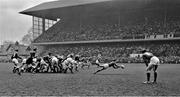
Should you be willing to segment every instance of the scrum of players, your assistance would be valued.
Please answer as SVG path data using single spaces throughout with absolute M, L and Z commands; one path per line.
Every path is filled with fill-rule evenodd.
M 68 71 L 68 70 L 72 73 L 74 73 L 74 71 L 78 71 L 78 67 L 81 66 L 81 68 L 87 67 L 89 68 L 91 64 L 90 63 L 88 59 L 87 60 L 83 59 L 82 58 L 81 60 L 79 55 L 70 54 L 66 57 L 57 55 L 55 56 L 52 55 L 52 53 L 48 53 L 48 55 L 42 57 L 38 57 L 36 56 L 37 50 L 36 48 L 30 52 L 30 56 L 26 59 L 21 58 L 18 53 L 18 50 L 15 50 L 15 51 L 11 58 L 13 63 L 14 63 L 13 73 L 17 73 L 17 74 L 21 75 L 22 72 L 29 72 L 33 73 L 44 72 L 67 73 Z M 23 62 L 19 63 L 18 59 L 21 59 L 22 61 Z
M 102 68 L 93 73 L 94 74 L 96 74 L 107 69 L 111 67 L 114 69 L 119 69 L 119 68 L 123 69 L 126 67 L 123 65 L 117 65 L 117 61 L 115 60 L 109 63 L 100 63 L 98 58 L 102 56 L 100 55 L 99 54 L 95 62 L 91 62 L 91 60 L 86 58 L 81 58 L 81 56 L 79 55 L 70 54 L 66 57 L 62 55 L 63 56 L 56 55 L 52 55 L 52 53 L 48 53 L 47 55 L 42 57 L 38 57 L 36 56 L 37 50 L 36 48 L 30 52 L 30 56 L 26 59 L 23 58 L 19 56 L 17 48 L 14 53 L 11 57 L 11 59 L 14 64 L 13 73 L 18 73 L 16 74 L 20 75 L 24 72 L 36 73 L 45 72 L 65 73 L 69 72 L 68 71 L 72 73 L 80 71 L 79 70 L 79 68 L 85 69 L 83 68 L 85 67 L 89 68 L 90 66 L 95 65 L 99 68 Z M 153 83 L 157 83 L 157 69 L 160 64 L 160 60 L 155 56 L 151 53 L 145 50 L 142 50 L 141 53 L 142 53 L 142 57 L 144 61 L 146 68 L 146 72 L 147 80 L 148 81 L 142 82 L 146 84 Z M 154 79 L 152 82 L 150 81 L 151 71 L 153 71 L 154 75 Z M 18 59 L 21 59 L 22 61 L 23 62 L 19 62 Z
M 80 55 L 78 55 L 70 54 L 66 57 L 62 55 L 63 56 L 55 55 L 55 57 L 52 53 L 48 53 L 46 56 L 40 57 L 38 57 L 36 56 L 37 50 L 36 48 L 30 52 L 30 56 L 26 59 L 23 58 L 19 56 L 18 51 L 19 50 L 15 50 L 15 51 L 11 58 L 13 63 L 14 63 L 13 73 L 17 73 L 17 74 L 21 75 L 22 72 L 29 72 L 33 73 L 44 72 L 48 72 L 63 73 L 67 73 L 69 70 L 72 74 L 73 73 L 78 70 L 79 67 L 83 69 L 86 67 L 89 68 L 92 64 L 90 63 L 90 59 L 80 58 Z M 21 62 L 17 61 L 20 60 L 19 59 L 23 61 Z

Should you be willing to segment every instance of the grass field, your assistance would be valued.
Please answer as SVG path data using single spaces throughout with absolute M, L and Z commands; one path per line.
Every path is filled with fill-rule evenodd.
M 18 76 L 17 74 L 13 74 L 11 70 L 12 70 L 13 65 L 9 63 L 8 64 L 2 63 L 0 63 L 0 96 L 5 95 L 13 96 L 16 95 L 29 95 L 36 96 L 34 95 L 48 96 L 52 95 L 56 96 L 57 95 L 62 96 L 60 95 L 71 96 L 118 96 L 158 96 L 162 96 L 166 95 L 171 96 L 179 95 L 180 97 L 180 64 L 161 64 L 159 68 L 158 69 L 158 75 L 159 73 L 158 80 L 158 84 L 142 84 L 142 83 L 145 79 L 145 65 L 143 64 L 123 64 L 127 67 L 124 70 L 120 69 L 114 70 L 111 68 L 105 71 L 103 71 L 96 75 L 91 74 L 99 68 L 93 67 L 89 69 L 83 69 L 85 70 L 80 69 L 80 71 L 73 74 L 46 73 L 31 74 L 29 73 L 23 73 L 22 76 Z

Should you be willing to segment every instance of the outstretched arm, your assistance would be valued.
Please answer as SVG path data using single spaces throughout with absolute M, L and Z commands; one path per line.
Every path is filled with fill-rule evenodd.
M 108 68 L 103 68 L 99 70 L 94 73 L 94 74 L 98 74 L 97 73 L 106 69 Z

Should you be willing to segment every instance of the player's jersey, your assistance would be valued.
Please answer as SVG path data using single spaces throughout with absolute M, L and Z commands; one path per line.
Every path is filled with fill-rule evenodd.
M 63 57 L 60 57 L 58 58 L 60 63 L 64 60 Z
M 75 61 L 80 61 L 78 56 L 76 56 L 75 59 Z
M 42 64 L 47 64 L 42 58 L 40 62 Z
M 69 68 L 73 66 L 75 62 L 76 63 L 77 62 L 70 57 L 66 59 L 62 64 L 63 68 Z
M 35 51 L 31 51 L 30 54 L 31 59 L 32 58 L 35 57 L 36 52 Z
M 26 63 L 27 59 L 23 59 L 22 62 L 24 65 Z
M 52 56 L 52 62 L 58 62 L 58 58 L 54 56 Z
M 11 59 L 15 59 L 14 58 L 16 59 L 21 58 L 18 54 L 19 53 L 14 53 L 11 57 Z
M 32 58 L 33 62 L 37 62 L 37 58 L 33 58 L 33 60 Z
M 69 63 L 76 63 L 76 61 L 71 58 L 68 58 L 64 61 L 68 64 Z
M 153 56 L 150 60 L 149 66 L 150 65 L 160 65 L 160 61 L 159 58 L 158 58 L 155 56 Z

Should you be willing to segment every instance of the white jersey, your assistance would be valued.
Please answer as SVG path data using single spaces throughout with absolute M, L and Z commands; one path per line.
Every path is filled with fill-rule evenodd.
M 58 62 L 58 58 L 57 58 L 54 56 L 52 56 L 52 62 Z
M 71 58 L 67 58 L 65 61 L 65 63 L 68 63 L 66 64 L 71 63 L 73 64 L 77 62 Z
M 40 62 L 42 64 L 47 64 L 42 58 Z
M 154 56 L 150 59 L 150 61 L 149 65 L 160 65 L 160 61 L 158 57 Z
M 27 59 L 23 59 L 22 63 L 25 64 L 26 64 Z
M 69 68 L 75 64 L 76 62 L 76 61 L 69 57 L 70 58 L 67 58 L 62 64 L 64 69 L 65 68 Z
M 33 58 L 33 62 L 37 62 L 37 58 Z
M 15 58 L 13 58 L 12 61 L 13 63 L 18 64 L 19 63 L 17 59 Z

